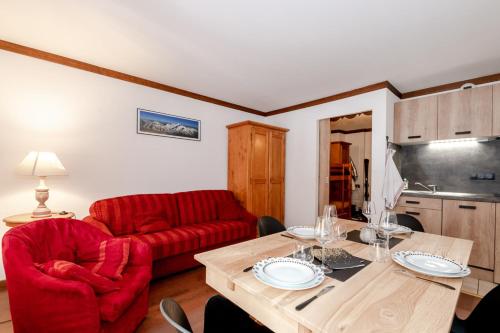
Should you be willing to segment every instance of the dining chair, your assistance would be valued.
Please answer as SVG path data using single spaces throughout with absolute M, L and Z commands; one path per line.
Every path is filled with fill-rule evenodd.
M 452 324 L 451 333 L 462 333 L 485 332 L 491 332 L 495 331 L 494 327 L 498 327 L 498 310 L 500 307 L 500 285 L 498 285 L 483 297 L 483 298 L 468 317 L 464 320 L 459 319 L 456 315 Z
M 215 295 L 209 299 L 205 307 L 204 322 L 204 333 L 230 333 L 234 332 L 245 333 L 273 333 L 267 327 L 260 325 L 256 322 L 243 310 L 224 297 L 219 295 Z M 160 310 L 165 319 L 176 329 L 177 333 L 192 333 L 193 331 L 186 315 L 183 309 L 176 301 L 171 298 L 166 298 L 161 300 L 160 305 Z
M 421 223 L 414 217 L 410 215 L 406 214 L 397 214 L 396 213 L 397 217 L 398 224 L 409 228 L 414 231 L 421 232 L 425 232 L 423 227 Z
M 258 219 L 258 225 L 259 237 L 261 237 L 281 232 L 286 230 L 286 229 L 282 223 L 281 223 L 276 219 L 270 216 L 263 216 Z
M 176 301 L 171 298 L 166 298 L 161 300 L 160 305 L 160 310 L 164 318 L 176 329 L 177 333 L 191 333 L 193 332 L 188 319 L 184 311 L 180 305 Z

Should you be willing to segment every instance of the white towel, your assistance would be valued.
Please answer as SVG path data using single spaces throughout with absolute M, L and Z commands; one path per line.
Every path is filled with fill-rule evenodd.
M 404 183 L 396 166 L 394 162 L 393 157 L 395 150 L 391 149 L 387 149 L 386 153 L 386 157 L 385 172 L 383 186 L 383 193 L 382 193 L 385 203 L 385 207 L 389 209 L 393 209 L 395 207 L 396 203 L 404 188 Z

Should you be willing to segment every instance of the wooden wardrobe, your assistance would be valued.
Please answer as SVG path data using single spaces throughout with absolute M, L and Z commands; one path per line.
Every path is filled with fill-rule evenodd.
M 258 217 L 267 215 L 275 218 L 284 224 L 285 158 L 285 142 L 288 129 L 272 126 L 251 121 L 245 121 L 239 123 L 228 125 L 228 189 L 232 191 L 236 197 L 247 210 Z

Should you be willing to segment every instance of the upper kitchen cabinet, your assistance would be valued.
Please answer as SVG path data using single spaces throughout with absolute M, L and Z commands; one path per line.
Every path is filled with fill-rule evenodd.
M 484 137 L 492 135 L 492 97 L 493 91 L 492 86 L 485 86 L 474 88 L 443 94 L 438 96 L 438 139 L 442 140 L 475 137 Z
M 497 84 L 493 86 L 493 131 L 492 135 L 500 136 L 500 84 Z
M 438 103 L 437 96 L 430 96 L 426 97 L 402 101 L 395 104 L 394 115 L 394 141 L 398 144 L 424 142 L 438 139 L 437 138 L 438 128 L 437 129 L 438 109 Z

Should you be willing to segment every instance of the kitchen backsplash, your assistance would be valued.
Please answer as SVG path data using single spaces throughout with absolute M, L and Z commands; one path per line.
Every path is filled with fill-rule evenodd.
M 462 142 L 429 144 L 402 146 L 398 149 L 395 159 L 403 178 L 408 178 L 410 185 L 409 189 L 423 189 L 413 183 L 420 182 L 424 184 L 438 184 L 438 191 L 477 193 L 483 193 L 487 194 L 500 193 L 500 139 L 492 141 L 484 142 Z M 495 174 L 495 180 L 486 180 L 476 179 L 490 177 Z

